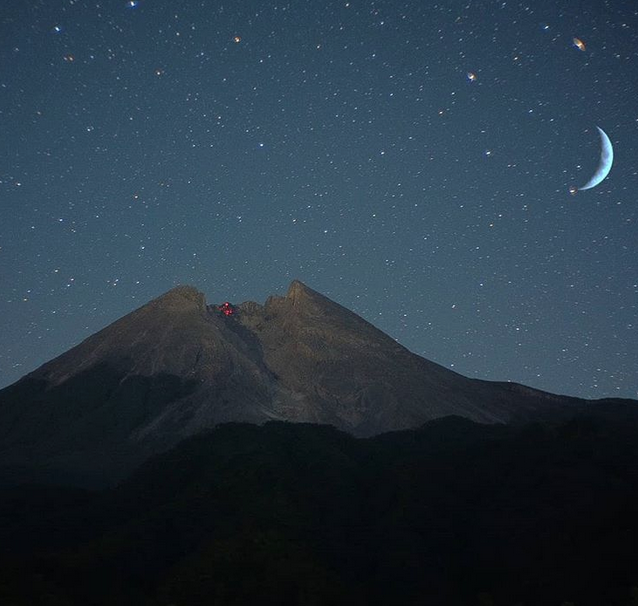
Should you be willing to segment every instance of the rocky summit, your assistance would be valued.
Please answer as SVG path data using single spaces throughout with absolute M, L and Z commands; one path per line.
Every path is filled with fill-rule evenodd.
M 262 305 L 254 303 L 207 305 L 204 295 L 190 285 L 177 287 L 117 321 L 0 392 L 0 475 L 7 478 L 18 476 L 40 481 L 44 480 L 103 485 L 121 479 L 150 456 L 165 451 L 187 437 L 224 422 L 262 423 L 269 420 L 330 424 L 360 437 L 415 427 L 435 418 L 454 415 L 485 423 L 510 423 L 585 406 L 585 401 L 549 394 L 511 383 L 496 383 L 469 379 L 414 354 L 357 315 L 295 280 L 284 296 L 272 296 Z

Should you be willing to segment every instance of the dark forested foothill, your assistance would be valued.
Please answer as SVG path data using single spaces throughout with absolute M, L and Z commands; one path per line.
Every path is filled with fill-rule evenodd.
M 638 592 L 638 424 L 631 410 L 605 417 L 593 414 L 558 423 L 520 426 L 482 425 L 455 416 L 436 420 L 418 429 L 360 439 L 326 426 L 273 422 L 265 425 L 227 424 L 187 440 L 169 452 L 153 458 L 117 487 L 99 492 L 27 485 L 3 488 L 0 500 L 0 603 L 17 606 L 58 605 L 240 605 L 421 604 L 523 606 L 616 606 L 636 604 Z

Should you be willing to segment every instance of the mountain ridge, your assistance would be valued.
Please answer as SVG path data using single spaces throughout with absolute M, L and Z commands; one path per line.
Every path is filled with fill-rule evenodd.
M 74 477 L 95 472 L 102 478 L 120 478 L 149 456 L 168 449 L 187 437 L 225 422 L 261 423 L 272 420 L 329 424 L 358 436 L 370 436 L 389 431 L 413 428 L 438 417 L 458 415 L 480 423 L 509 423 L 559 414 L 566 415 L 587 402 L 508 383 L 494 383 L 468 378 L 414 354 L 362 318 L 295 279 L 284 296 L 270 296 L 263 305 L 250 301 L 235 305 L 208 304 L 202 292 L 191 286 L 178 286 L 128 314 L 0 392 L 0 457 L 8 466 L 69 473 Z

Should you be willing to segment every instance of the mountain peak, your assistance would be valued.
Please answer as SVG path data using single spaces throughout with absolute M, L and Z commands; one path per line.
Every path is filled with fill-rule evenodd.
M 304 283 L 297 279 L 295 279 L 290 283 L 287 295 L 288 296 L 297 291 L 309 290 L 307 286 Z
M 191 285 L 178 285 L 152 301 L 150 304 L 156 306 L 166 309 L 175 309 L 180 308 L 191 309 L 194 307 L 201 310 L 205 309 L 206 305 L 205 295 Z
M 291 302 L 294 307 L 306 299 L 313 299 L 320 296 L 320 295 L 308 287 L 299 280 L 295 279 L 291 283 L 287 292 L 284 298 Z

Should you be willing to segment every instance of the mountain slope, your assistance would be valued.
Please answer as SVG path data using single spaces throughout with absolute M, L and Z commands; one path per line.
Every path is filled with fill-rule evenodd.
M 35 479 L 51 476 L 73 482 L 89 480 L 98 484 L 119 479 L 152 454 L 166 450 L 185 437 L 227 421 L 261 423 L 269 420 L 326 423 L 360 436 L 419 426 L 430 419 L 453 414 L 486 423 L 509 422 L 572 409 L 583 401 L 548 394 L 520 386 L 471 380 L 415 355 L 358 316 L 295 280 L 284 297 L 271 296 L 263 306 L 249 301 L 230 309 L 235 312 L 225 316 L 216 305 L 207 306 L 203 295 L 191 287 L 179 287 L 139 308 L 0 392 L 0 459 L 5 469 L 22 475 L 36 469 Z

